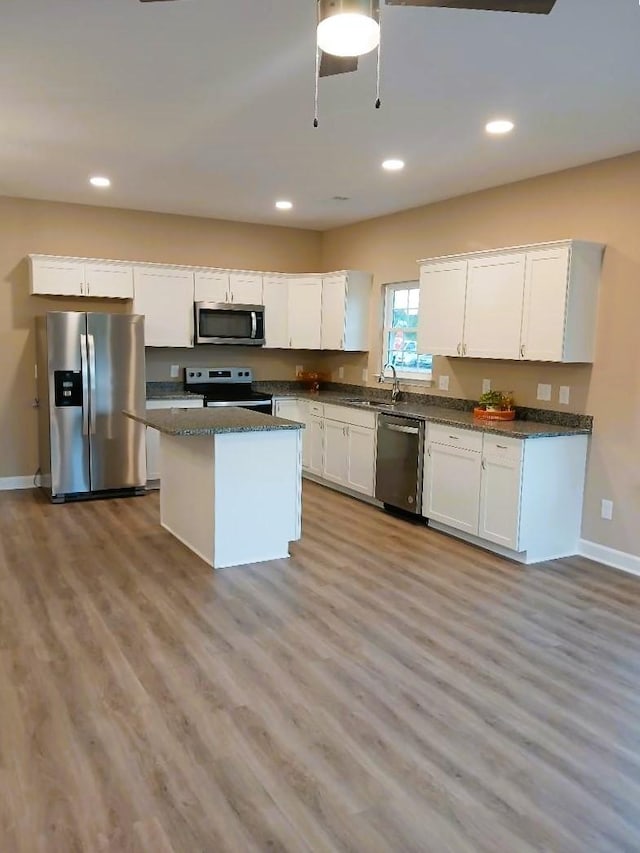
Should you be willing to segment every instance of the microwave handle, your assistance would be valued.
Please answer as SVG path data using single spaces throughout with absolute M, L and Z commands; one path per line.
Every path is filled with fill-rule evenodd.
M 257 315 L 255 311 L 251 311 L 251 338 L 254 339 L 257 337 Z

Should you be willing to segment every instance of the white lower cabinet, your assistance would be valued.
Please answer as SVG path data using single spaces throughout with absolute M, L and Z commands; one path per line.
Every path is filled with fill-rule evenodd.
M 374 496 L 376 445 L 376 432 L 374 427 L 364 427 L 349 425 L 348 430 L 348 465 L 347 484 L 349 488 L 369 496 Z
M 435 443 L 428 444 L 423 496 L 423 515 L 457 529 L 473 534 L 478 534 L 479 502 L 482 458 L 480 452 L 459 447 Z
M 519 542 L 519 535 L 522 459 L 522 441 L 506 439 L 498 439 L 494 436 L 485 436 L 482 466 L 479 524 L 478 535 L 482 538 L 513 550 L 518 550 Z
M 306 444 L 303 438 L 303 469 L 322 477 L 324 464 L 324 419 L 320 416 L 310 414 L 307 420 L 305 432 L 306 436 Z
M 431 527 L 460 535 L 464 538 L 525 563 L 533 563 L 576 554 L 580 536 L 588 438 L 584 435 L 539 437 L 524 440 L 430 424 L 426 441 L 422 514 L 429 519 Z
M 341 422 L 330 420 L 324 420 L 324 456 L 323 475 L 325 479 L 341 484 L 346 485 L 348 477 L 348 456 L 349 450 L 348 429 L 347 425 Z
M 146 448 L 147 488 L 158 488 L 160 481 L 160 432 L 147 426 L 146 431 Z M 150 410 L 167 409 L 200 408 L 203 406 L 203 401 L 200 397 L 193 400 L 181 398 L 169 398 L 160 400 L 148 400 L 145 407 Z

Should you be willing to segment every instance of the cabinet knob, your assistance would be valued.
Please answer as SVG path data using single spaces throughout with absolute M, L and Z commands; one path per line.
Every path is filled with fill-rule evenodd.
M 523 359 L 525 355 L 525 346 L 526 345 L 522 344 L 520 350 L 520 355 Z

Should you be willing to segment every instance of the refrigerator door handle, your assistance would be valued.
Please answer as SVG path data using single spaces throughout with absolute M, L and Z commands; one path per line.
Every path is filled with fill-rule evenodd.
M 82 407 L 82 435 L 89 435 L 89 379 L 87 347 L 87 335 L 81 333 L 80 338 L 80 352 L 82 380 L 82 392 L 83 396 Z
M 90 391 L 91 395 L 90 414 L 91 434 L 95 436 L 96 432 L 97 415 L 96 412 L 96 364 L 95 341 L 93 334 L 87 335 L 89 359 Z

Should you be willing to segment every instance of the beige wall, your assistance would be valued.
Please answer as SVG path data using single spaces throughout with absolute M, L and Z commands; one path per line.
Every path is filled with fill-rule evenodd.
M 296 272 L 320 269 L 321 235 L 317 232 L 85 206 L 0 198 L 0 477 L 32 475 L 38 466 L 36 436 L 36 413 L 32 406 L 35 393 L 34 372 L 34 316 L 49 310 L 130 310 L 130 303 L 101 300 L 53 299 L 29 296 L 28 266 L 25 258 L 30 253 L 38 253 L 256 269 Z M 259 364 L 258 376 L 293 378 L 297 354 L 248 353 L 236 350 L 224 356 L 228 363 Z M 185 364 L 188 350 L 168 351 L 152 352 L 149 358 L 150 370 L 156 379 L 169 378 L 169 363 Z
M 449 374 L 451 395 L 477 398 L 483 378 L 491 378 L 493 387 L 514 391 L 517 403 L 586 412 L 596 417 L 588 467 L 583 537 L 640 556 L 640 274 L 640 153 L 634 154 L 474 194 L 326 232 L 323 244 L 323 269 L 355 268 L 373 271 L 376 297 L 371 323 L 372 350 L 369 356 L 331 357 L 332 369 L 345 365 L 345 378 L 357 382 L 364 366 L 371 377 L 380 368 L 380 284 L 417 277 L 417 258 L 568 238 L 591 240 L 607 244 L 602 277 L 596 359 L 594 365 L 569 366 L 436 358 L 434 375 Z M 555 403 L 536 403 L 537 382 L 551 383 Z M 600 520 L 600 499 L 609 498 L 615 502 L 613 522 Z M 557 403 L 559 385 L 571 386 L 571 406 L 563 407 Z

